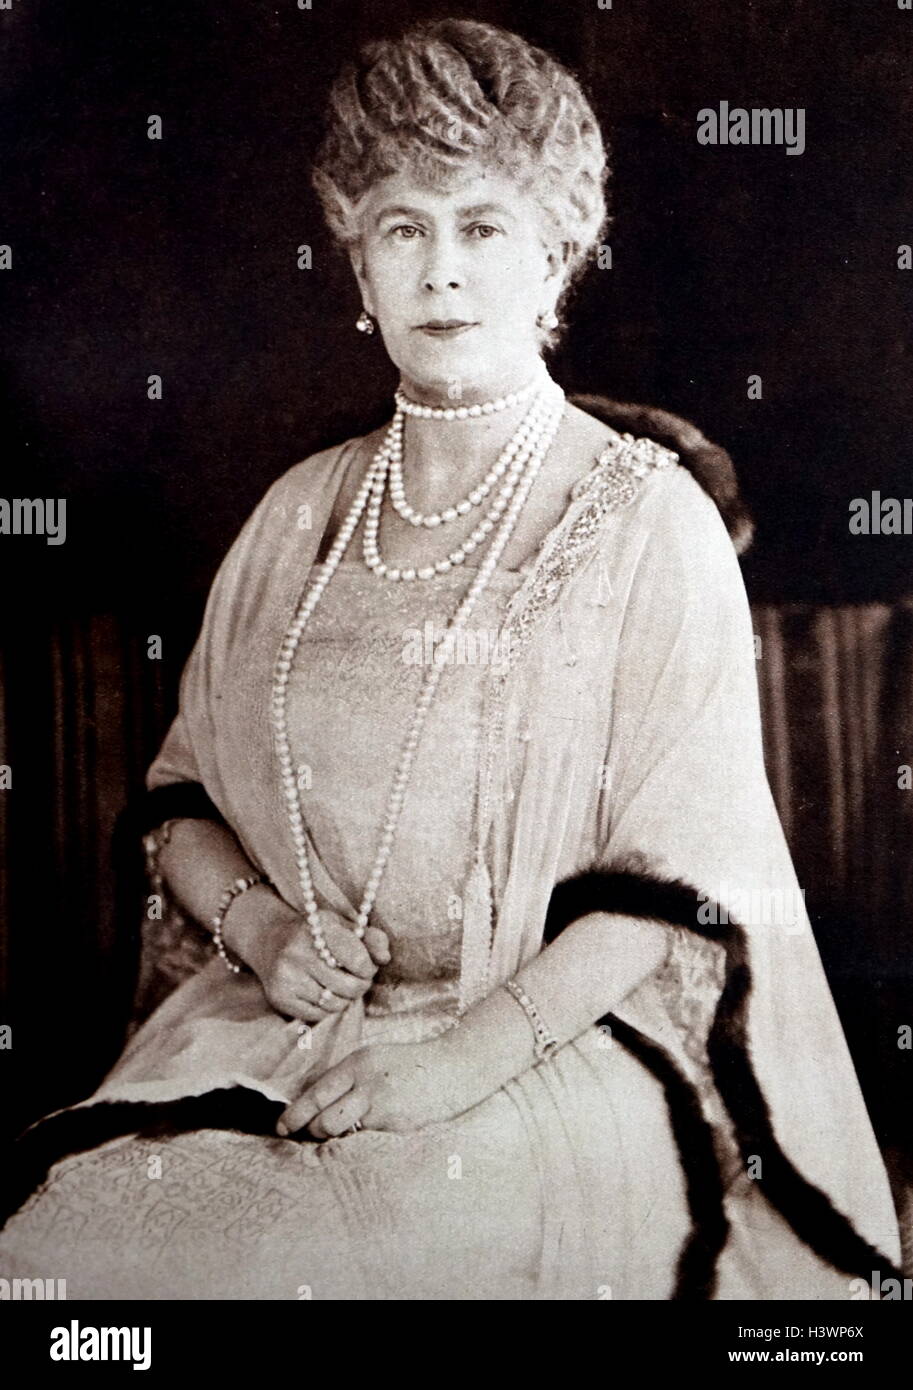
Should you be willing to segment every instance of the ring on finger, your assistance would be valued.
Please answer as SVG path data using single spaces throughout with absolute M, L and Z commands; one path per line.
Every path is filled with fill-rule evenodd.
M 323 987 L 317 1002 L 319 1007 L 327 1010 L 334 1001 L 336 997 L 328 987 Z
M 358 1091 L 357 1087 L 353 1083 L 353 1088 L 347 1092 L 334 1103 L 324 1109 L 318 1118 L 319 1128 L 323 1129 L 330 1138 L 354 1134 L 363 1128 L 369 1108 L 366 1096 Z

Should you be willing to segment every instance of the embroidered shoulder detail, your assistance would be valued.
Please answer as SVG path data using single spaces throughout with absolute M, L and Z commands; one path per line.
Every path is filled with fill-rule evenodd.
M 678 462 L 680 456 L 648 437 L 636 438 L 628 433 L 617 435 L 599 456 L 593 468 L 572 489 L 571 496 L 575 499 L 592 495 L 605 498 L 613 506 L 623 505 L 637 494 L 637 479 L 643 478 L 653 468 L 663 468 Z
M 677 454 L 648 438 L 636 438 L 629 434 L 617 434 L 600 454 L 591 470 L 576 483 L 571 492 L 573 502 L 585 502 L 585 507 L 564 527 L 559 527 L 523 586 L 514 596 L 507 618 L 511 628 L 511 665 L 544 615 L 557 601 L 563 587 L 595 547 L 597 536 L 607 514 L 630 503 L 638 493 L 641 481 L 652 469 L 668 467 L 679 462 Z

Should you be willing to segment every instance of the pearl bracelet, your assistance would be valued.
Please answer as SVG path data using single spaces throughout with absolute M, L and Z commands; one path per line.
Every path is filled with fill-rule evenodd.
M 534 1048 L 538 1063 L 552 1056 L 559 1047 L 559 1042 L 550 1031 L 536 1005 L 515 980 L 507 980 L 503 986 L 524 1011 L 532 1027 L 535 1039 Z
M 170 841 L 172 827 L 179 818 L 173 818 L 163 822 L 144 836 L 143 841 L 147 875 L 154 892 L 162 898 L 165 894 L 164 878 L 159 865 L 159 858 L 162 850 Z
M 211 920 L 213 931 L 213 941 L 218 955 L 230 971 L 235 974 L 241 973 L 242 965 L 232 962 L 226 950 L 222 935 L 222 927 L 230 907 L 239 896 L 257 884 L 265 881 L 261 874 L 238 878 L 226 889 L 221 898 L 216 913 Z

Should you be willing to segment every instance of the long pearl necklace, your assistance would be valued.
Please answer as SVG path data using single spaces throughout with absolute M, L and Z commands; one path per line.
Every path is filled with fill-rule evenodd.
M 566 401 L 562 389 L 550 382 L 548 415 L 531 449 L 526 470 L 511 499 L 491 547 L 445 631 L 434 648 L 432 660 L 425 673 L 411 724 L 403 744 L 385 811 L 376 856 L 356 918 L 355 935 L 363 938 L 392 847 L 419 739 L 454 635 L 464 626 L 493 574 L 560 424 Z M 284 798 L 295 851 L 295 857 L 305 914 L 314 943 L 322 959 L 335 968 L 338 964 L 328 947 L 319 922 L 317 900 L 308 861 L 307 838 L 300 791 L 293 763 L 287 720 L 287 689 L 294 658 L 304 629 L 342 559 L 366 507 L 377 473 L 386 471 L 388 459 L 382 446 L 375 456 L 326 559 L 308 587 L 281 644 L 274 672 L 271 707 Z
M 370 500 L 367 508 L 363 538 L 363 557 L 366 565 L 378 575 L 393 580 L 429 580 L 463 562 L 492 530 L 507 506 L 549 417 L 549 393 L 543 391 L 511 439 L 503 449 L 496 464 L 483 483 L 465 499 L 439 514 L 424 516 L 408 507 L 402 488 L 402 471 L 403 435 L 401 417 L 395 416 L 378 456 Z M 418 568 L 388 567 L 381 557 L 379 547 L 379 525 L 385 489 L 388 479 L 393 506 L 415 524 L 436 525 L 445 524 L 479 504 L 506 471 L 507 479 L 481 522 L 461 544 L 431 565 Z

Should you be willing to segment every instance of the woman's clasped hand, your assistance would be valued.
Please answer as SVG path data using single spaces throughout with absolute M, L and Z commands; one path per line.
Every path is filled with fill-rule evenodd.
M 356 936 L 351 924 L 332 911 L 320 910 L 318 920 L 329 951 L 338 963 L 338 968 L 329 965 L 321 958 L 306 919 L 293 909 L 283 905 L 265 925 L 262 920 L 237 940 L 239 952 L 258 978 L 267 1000 L 277 1013 L 313 1024 L 341 1011 L 369 990 L 379 966 L 389 963 L 390 952 L 387 934 L 379 928 L 368 927 L 362 940 Z
M 414 1043 L 376 1044 L 362 1047 L 310 1082 L 279 1119 L 277 1134 L 303 1134 L 319 1140 L 341 1135 L 356 1126 L 405 1132 L 450 1119 L 476 1103 L 491 1089 L 480 1084 L 480 1072 L 456 1037 L 447 1036 Z M 380 966 L 390 962 L 389 938 L 381 928 L 368 927 L 360 940 L 350 923 L 334 912 L 321 908 L 317 919 L 327 945 L 339 968 L 329 966 L 320 956 L 306 919 L 283 903 L 274 906 L 265 920 L 260 904 L 255 917 L 239 915 L 234 922 L 231 943 L 256 975 L 270 1006 L 281 1015 L 314 1024 L 340 1012 L 368 991 Z

